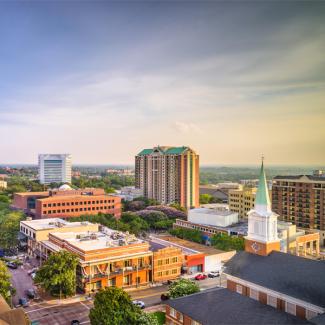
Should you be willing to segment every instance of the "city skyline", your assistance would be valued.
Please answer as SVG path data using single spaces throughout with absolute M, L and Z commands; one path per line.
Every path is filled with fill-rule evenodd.
M 160 3 L 136 2 L 128 3 L 48 2 L 16 3 L 2 2 L 0 6 L 0 36 L 3 44 L 0 56 L 0 140 L 1 163 L 36 163 L 38 154 L 44 152 L 54 153 L 71 152 L 74 164 L 133 164 L 135 154 L 143 148 L 150 148 L 157 145 L 190 146 L 200 155 L 201 165 L 240 164 L 257 164 L 262 154 L 266 156 L 268 165 L 322 165 L 325 161 L 324 141 L 325 137 L 325 91 L 324 57 L 325 47 L 324 32 L 325 4 L 316 2 L 282 3 L 275 2 L 265 3 Z

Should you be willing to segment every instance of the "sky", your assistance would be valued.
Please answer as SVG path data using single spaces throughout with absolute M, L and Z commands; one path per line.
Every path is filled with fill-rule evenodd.
M 200 155 L 201 164 L 258 164 L 263 154 L 268 164 L 304 165 L 308 164 L 325 165 L 325 2 L 235 1 L 130 1 L 111 2 L 107 1 L 2 1 L 0 5 L 0 163 L 37 163 L 38 153 L 72 153 L 73 163 L 106 164 L 130 164 L 141 149 L 161 145 L 188 145 Z

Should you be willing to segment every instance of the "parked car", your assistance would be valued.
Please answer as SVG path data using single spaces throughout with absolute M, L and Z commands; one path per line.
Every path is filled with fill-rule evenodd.
M 28 301 L 25 297 L 21 297 L 23 298 L 19 298 L 19 305 L 21 305 L 23 307 L 28 307 L 29 306 Z
M 12 262 L 8 262 L 6 263 L 7 267 L 8 267 L 12 269 L 17 269 L 18 267 L 18 265 L 16 263 Z
M 163 293 L 161 296 L 161 300 L 164 301 L 169 299 L 169 297 L 168 293 Z
M 31 299 L 34 299 L 36 295 L 35 290 L 33 289 L 29 289 L 25 291 L 26 296 Z
M 219 277 L 220 276 L 220 272 L 218 271 L 212 271 L 208 273 L 208 277 L 211 278 Z
M 204 274 L 199 274 L 195 276 L 195 280 L 199 280 L 197 281 L 202 280 L 203 280 L 207 278 L 208 277 Z
M 39 268 L 35 267 L 33 268 L 32 269 L 28 271 L 28 275 L 32 275 L 34 272 L 35 274 L 38 269 Z
M 80 321 L 78 320 L 72 320 L 71 323 L 71 325 L 79 325 L 80 323 Z
M 146 308 L 145 307 L 145 303 L 142 301 L 139 300 L 136 300 L 132 301 L 133 304 L 141 308 L 142 309 Z

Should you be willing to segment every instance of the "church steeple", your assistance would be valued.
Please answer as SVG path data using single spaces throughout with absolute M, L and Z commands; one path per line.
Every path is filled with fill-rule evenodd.
M 264 168 L 264 157 L 262 157 L 262 162 L 260 170 L 259 181 L 258 189 L 256 194 L 255 203 L 255 211 L 262 215 L 267 215 L 271 213 L 271 206 L 269 194 L 266 179 Z
M 264 158 L 262 158 L 259 180 L 259 184 L 255 200 L 255 208 L 248 213 L 248 234 L 245 238 L 245 250 L 251 253 L 267 256 L 272 250 L 280 250 L 280 241 L 277 235 L 277 215 L 272 212 L 270 199 L 268 191 L 264 167 Z

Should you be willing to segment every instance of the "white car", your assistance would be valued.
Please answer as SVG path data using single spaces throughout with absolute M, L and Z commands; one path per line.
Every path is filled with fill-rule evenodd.
M 220 272 L 218 271 L 212 271 L 208 273 L 208 277 L 211 278 L 219 277 L 220 276 Z
M 132 300 L 132 303 L 142 309 L 146 308 L 145 307 L 145 303 L 142 301 L 138 300 L 134 300 L 133 302 Z

